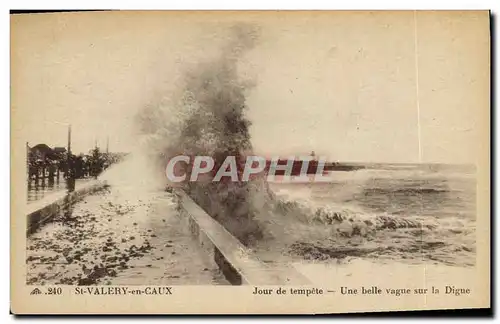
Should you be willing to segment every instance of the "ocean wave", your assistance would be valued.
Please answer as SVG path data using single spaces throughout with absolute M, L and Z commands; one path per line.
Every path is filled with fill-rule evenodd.
M 409 216 L 395 215 L 384 213 L 370 213 L 353 206 L 340 206 L 335 204 L 321 205 L 314 204 L 313 202 L 299 199 L 289 199 L 282 197 L 277 197 L 275 203 L 275 210 L 280 213 L 299 222 L 310 225 L 331 226 L 336 227 L 337 232 L 345 236 L 365 236 L 375 231 L 385 230 L 414 229 L 414 236 L 422 235 L 423 232 L 434 231 L 447 231 L 451 233 L 462 233 L 468 230 L 464 220 L 456 218 L 451 220 L 449 218 L 440 220 L 433 217 L 413 215 Z
M 448 189 L 426 188 L 382 188 L 378 187 L 376 188 L 367 188 L 364 190 L 365 194 L 396 194 L 411 195 L 434 194 L 438 194 L 450 192 Z
M 348 261 L 359 258 L 367 258 L 384 259 L 410 262 L 432 261 L 450 265 L 474 266 L 474 259 L 475 247 L 463 245 L 450 245 L 440 240 L 428 241 L 418 241 L 408 242 L 405 244 L 358 246 L 324 244 L 320 242 L 295 242 L 289 246 L 288 253 L 294 255 L 298 255 L 307 260 L 322 261 L 327 261 L 332 259 Z
M 361 182 L 370 181 L 374 179 L 385 180 L 394 180 L 417 179 L 421 181 L 430 180 L 443 180 L 441 179 L 451 180 L 449 179 L 467 181 L 474 180 L 476 176 L 475 172 L 458 172 L 453 170 L 451 171 L 433 172 L 416 168 L 410 169 L 394 169 L 396 170 L 388 169 L 372 169 L 368 168 L 366 169 L 361 169 L 353 171 L 326 171 L 327 175 L 330 177 L 332 182 L 339 181 L 357 181 Z
M 358 199 L 347 202 L 337 196 L 352 195 L 352 186 L 343 185 L 332 200 L 332 192 L 321 192 L 320 196 L 326 198 L 323 194 L 329 195 L 329 199 L 318 199 L 318 189 L 309 186 L 295 187 L 283 185 L 272 185 L 271 189 L 273 193 L 271 202 L 274 218 L 263 219 L 263 225 L 271 235 L 271 239 L 261 242 L 258 248 L 259 253 L 272 260 L 281 256 L 288 260 L 309 260 L 330 262 L 333 258 L 337 262 L 358 258 L 370 258 L 418 263 L 425 262 L 471 266 L 475 265 L 475 218 L 465 217 L 461 211 L 454 208 L 421 209 L 407 208 L 402 210 L 394 207 L 397 198 L 382 202 L 388 207 L 379 211 L 364 205 Z M 448 189 L 436 187 L 422 196 L 426 197 L 433 196 Z M 364 188 L 357 188 L 354 192 L 362 192 Z M 414 189 L 406 187 L 400 190 Z

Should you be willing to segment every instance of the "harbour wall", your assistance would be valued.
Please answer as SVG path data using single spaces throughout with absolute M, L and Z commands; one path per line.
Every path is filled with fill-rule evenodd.
M 232 285 L 309 285 L 310 281 L 291 266 L 284 264 L 265 263 L 259 260 L 255 254 L 247 248 L 237 239 L 226 230 L 223 226 L 210 216 L 199 206 L 182 190 L 176 190 L 180 215 L 192 236 L 195 238 L 203 250 L 210 255 L 226 278 Z

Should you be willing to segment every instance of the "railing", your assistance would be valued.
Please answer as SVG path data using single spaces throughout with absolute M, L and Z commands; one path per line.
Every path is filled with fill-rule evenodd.
M 293 268 L 286 265 L 270 264 L 261 262 L 254 254 L 232 235 L 219 223 L 211 217 L 199 206 L 182 190 L 176 190 L 175 192 L 179 200 L 179 204 L 181 215 L 186 221 L 192 234 L 198 241 L 204 250 L 213 256 L 215 262 L 228 281 L 234 285 L 248 284 L 253 285 L 282 285 L 286 284 L 301 285 L 307 285 L 311 283 L 302 275 Z

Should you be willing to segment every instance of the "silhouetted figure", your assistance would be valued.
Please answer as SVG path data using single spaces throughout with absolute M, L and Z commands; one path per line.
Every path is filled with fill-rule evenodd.
M 95 177 L 96 178 L 99 176 L 103 169 L 104 162 L 101 154 L 98 147 L 97 147 L 91 151 L 90 161 L 91 169 L 91 176 Z
M 53 187 L 54 183 L 54 179 L 56 170 L 56 166 L 55 162 L 51 161 L 50 160 L 48 167 L 48 181 L 49 187 Z

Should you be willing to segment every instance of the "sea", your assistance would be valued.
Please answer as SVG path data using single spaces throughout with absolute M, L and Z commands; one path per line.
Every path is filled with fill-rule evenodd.
M 430 263 L 469 267 L 474 266 L 476 261 L 476 169 L 472 165 L 415 164 L 360 164 L 361 170 L 328 172 L 328 182 L 317 182 L 293 183 L 279 180 L 268 184 L 275 196 L 276 206 L 272 216 L 259 219 L 268 236 L 259 242 L 254 249 L 258 256 L 265 262 L 280 260 L 287 261 L 342 262 L 353 258 L 375 260 L 385 262 Z

